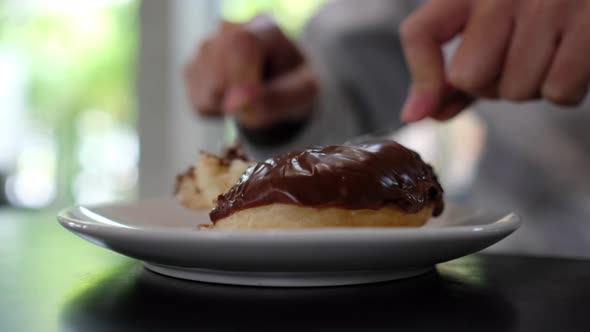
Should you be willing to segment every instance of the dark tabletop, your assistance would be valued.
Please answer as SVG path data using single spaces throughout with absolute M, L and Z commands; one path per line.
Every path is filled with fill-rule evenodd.
M 369 327 L 384 327 L 390 330 L 417 331 L 590 331 L 590 261 L 477 254 L 439 265 L 436 272 L 405 280 L 360 286 L 294 289 L 226 286 L 178 280 L 162 276 L 146 270 L 137 262 L 93 245 L 74 236 L 57 224 L 53 212 L 22 212 L 0 209 L 0 331 L 170 331 L 177 330 L 188 331 L 251 327 L 278 330 L 309 330 L 329 327 L 362 331 Z

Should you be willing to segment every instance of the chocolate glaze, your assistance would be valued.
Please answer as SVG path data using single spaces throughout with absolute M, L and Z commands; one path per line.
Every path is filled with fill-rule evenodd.
M 312 148 L 302 151 L 295 151 L 274 157 L 250 167 L 242 176 L 239 182 L 226 193 L 219 196 L 217 205 L 210 213 L 211 220 L 215 222 L 240 210 L 277 203 L 319 208 L 332 207 L 351 209 L 379 209 L 385 207 L 396 207 L 408 213 L 418 212 L 427 205 L 433 205 L 433 215 L 438 216 L 443 210 L 443 191 L 431 166 L 423 162 L 418 154 L 393 141 L 380 141 L 353 145 L 340 145 Z
M 221 164 L 226 166 L 230 165 L 232 161 L 237 159 L 245 161 L 249 161 L 250 160 L 243 149 L 239 143 L 237 143 L 232 146 L 228 147 L 225 149 L 220 157 Z

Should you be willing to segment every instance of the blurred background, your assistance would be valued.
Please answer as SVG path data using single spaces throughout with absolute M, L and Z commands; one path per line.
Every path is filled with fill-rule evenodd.
M 204 148 L 217 149 L 224 126 L 212 123 L 200 123 L 187 112 L 181 73 L 182 64 L 204 35 L 213 28 L 219 16 L 236 21 L 245 21 L 261 11 L 271 11 L 291 35 L 297 36 L 307 18 L 322 1 L 318 0 L 292 1 L 155 1 L 113 0 L 80 1 L 68 0 L 0 0 L 0 121 L 0 204 L 28 208 L 59 207 L 76 203 L 84 204 L 133 199 L 138 195 L 140 156 L 146 157 L 146 178 L 162 178 L 141 191 L 149 195 L 172 191 L 172 173 L 182 169 L 195 158 L 198 150 Z M 183 131 L 169 130 L 188 118 L 193 122 L 183 125 Z M 145 109 L 146 117 L 138 120 L 139 104 Z M 183 132 L 199 131 L 177 141 Z M 183 148 L 174 147 L 188 141 Z M 147 89 L 138 93 L 138 87 Z M 151 148 L 149 141 L 156 142 Z
M 134 195 L 137 178 L 138 143 L 136 125 L 136 104 L 134 96 L 134 79 L 138 40 L 137 17 L 138 4 L 133 1 L 102 1 L 83 3 L 72 1 L 20 1 L 2 0 L 0 4 L 0 139 L 0 176 L 2 180 L 2 199 L 5 204 L 34 208 L 77 201 L 90 201 Z
M 171 1 L 105 0 L 85 1 L 63 0 L 0 0 L 0 127 L 0 205 L 32 209 L 51 207 L 58 208 L 74 204 L 89 204 L 171 194 L 174 176 L 194 161 L 200 148 L 217 152 L 228 135 L 228 126 L 222 122 L 195 118 L 189 110 L 182 79 L 182 67 L 202 39 L 214 29 L 220 17 L 234 21 L 246 21 L 261 12 L 271 12 L 292 38 L 297 38 L 305 23 L 324 0 L 263 0 L 249 1 L 235 0 Z M 441 133 L 448 141 L 454 131 L 448 128 L 459 126 L 464 134 L 474 129 L 472 116 L 468 115 L 439 131 L 432 131 L 432 123 L 421 124 L 421 135 L 410 132 L 402 134 L 430 159 L 436 159 L 428 141 L 441 141 Z M 467 167 L 473 163 L 462 163 L 448 172 L 462 174 L 461 181 L 469 179 Z M 480 140 L 472 140 L 474 152 L 462 159 L 472 160 L 480 147 Z M 479 128 L 474 136 L 482 135 Z

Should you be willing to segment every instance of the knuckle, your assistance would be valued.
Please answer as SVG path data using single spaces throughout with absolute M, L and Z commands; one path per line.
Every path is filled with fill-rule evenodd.
M 501 98 L 514 101 L 524 101 L 532 99 L 536 96 L 535 89 L 530 87 L 523 84 L 515 84 L 511 81 L 510 83 L 502 82 L 499 87 L 499 94 Z
M 197 93 L 193 92 L 192 101 L 193 107 L 200 113 L 207 109 L 209 106 L 207 103 L 206 98 L 203 98 L 202 94 Z
M 403 44 L 409 44 L 413 42 L 420 34 L 421 29 L 421 25 L 419 20 L 416 15 L 412 15 L 407 18 L 401 23 L 399 29 L 399 33 Z
M 542 1 L 536 0 L 530 0 L 525 2 L 521 2 L 521 6 L 520 9 L 522 14 L 529 16 L 534 16 L 538 15 L 542 13 L 546 10 L 548 2 L 549 3 L 553 1 L 541 0 Z
M 583 98 L 585 94 L 580 94 L 577 90 L 569 88 L 564 85 L 558 84 L 552 82 L 548 82 L 542 87 L 542 92 L 543 98 L 556 104 L 568 106 L 573 106 L 579 104 Z
M 195 102 L 195 109 L 199 114 L 206 115 L 216 115 L 220 113 L 220 111 L 216 104 L 211 103 L 209 99 L 207 98 L 201 98 Z
M 216 80 L 216 81 L 212 83 L 212 85 L 210 89 L 210 95 L 212 99 L 217 101 L 221 99 L 223 97 L 224 93 L 224 87 L 222 83 L 218 80 Z
M 562 12 L 565 7 L 566 9 L 567 3 L 564 7 L 564 2 L 561 0 L 533 0 L 529 2 L 533 13 L 545 16 L 552 16 L 556 13 Z
M 518 1 L 512 0 L 480 0 L 478 1 L 472 1 L 472 16 L 479 20 L 479 19 L 500 20 L 506 17 L 507 13 L 514 11 Z
M 194 103 L 199 112 L 204 113 L 210 113 L 209 110 L 219 108 L 219 103 L 215 99 L 210 89 L 206 87 L 200 86 L 195 88 Z
M 531 26 L 536 26 L 548 19 L 557 20 L 568 6 L 564 1 L 558 0 L 529 0 L 525 1 L 516 2 L 518 13 L 523 19 L 519 21 Z
M 484 88 L 485 84 L 478 79 L 477 75 L 470 74 L 470 72 L 456 71 L 450 71 L 448 79 L 450 84 L 454 87 L 460 90 L 468 93 L 472 95 L 478 95 L 478 92 Z
M 221 32 L 232 30 L 231 29 L 236 26 L 236 24 L 226 20 L 222 20 L 218 25 L 218 31 L 222 31 Z
M 251 32 L 247 30 L 243 29 L 239 29 L 232 32 L 231 37 L 233 42 L 240 43 L 245 45 L 249 45 L 255 43 L 256 43 L 257 39 L 255 35 Z
M 248 54 L 256 54 L 259 50 L 261 45 L 259 40 L 252 32 L 245 30 L 238 30 L 233 32 L 229 40 L 230 44 L 236 50 L 243 53 Z
M 210 37 L 206 39 L 201 43 L 197 53 L 197 57 L 202 57 L 210 53 L 213 48 L 214 40 L 214 39 Z

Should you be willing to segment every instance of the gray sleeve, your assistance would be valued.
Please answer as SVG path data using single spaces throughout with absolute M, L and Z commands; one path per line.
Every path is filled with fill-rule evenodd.
M 403 55 L 398 33 L 399 22 L 412 10 L 408 2 L 383 0 L 362 1 L 342 0 L 329 3 L 312 18 L 306 28 L 301 44 L 308 60 L 318 77 L 320 84 L 320 92 L 311 121 L 291 140 L 279 146 L 269 147 L 257 146 L 241 137 L 243 145 L 252 156 L 261 159 L 284 151 L 316 145 L 339 144 L 354 136 L 387 128 L 396 128 L 400 126 L 399 113 L 406 94 L 410 78 Z

